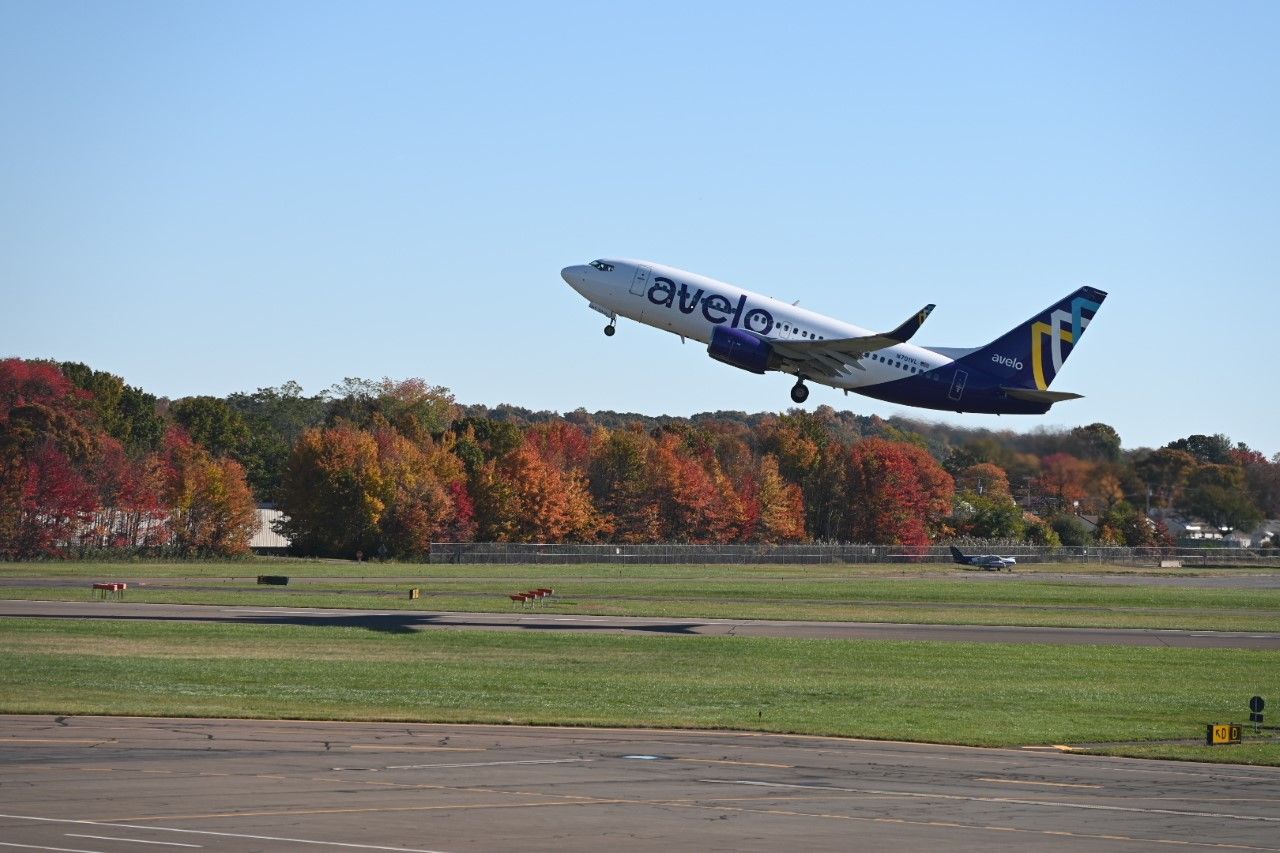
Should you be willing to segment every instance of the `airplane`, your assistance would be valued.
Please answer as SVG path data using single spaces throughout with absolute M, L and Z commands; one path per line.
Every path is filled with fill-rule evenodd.
M 1012 557 L 1004 557 L 996 555 L 971 555 L 967 556 L 953 545 L 950 549 L 955 563 L 963 565 L 976 566 L 985 569 L 993 569 L 997 571 L 1007 567 L 1012 568 L 1016 563 L 1016 559 Z
M 614 336 L 617 318 L 624 317 L 706 344 L 711 358 L 756 374 L 777 371 L 797 377 L 790 398 L 799 405 L 809 396 L 808 380 L 896 404 L 939 410 L 995 414 L 1044 414 L 1054 403 L 1083 396 L 1048 388 L 1108 294 L 1092 287 L 1081 287 L 985 346 L 970 348 L 923 347 L 908 343 L 934 308 L 930 303 L 890 332 L 878 333 L 741 288 L 662 264 L 642 260 L 602 259 L 562 269 L 561 277 L 609 321 L 603 332 Z

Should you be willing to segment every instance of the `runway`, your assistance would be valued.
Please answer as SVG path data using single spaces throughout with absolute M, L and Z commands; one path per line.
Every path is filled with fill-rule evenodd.
M 1280 851 L 1280 769 L 1088 757 L 1052 751 L 1002 750 L 745 733 L 366 723 L 16 716 L 0 718 L 0 848 L 108 853 L 124 850 L 309 850 L 474 851 L 805 850 L 1146 851 L 1167 845 L 1195 849 Z
M 1280 649 L 1280 632 L 1223 632 L 1176 630 L 1077 628 L 841 622 L 579 616 L 523 611 L 508 613 L 474 613 L 391 610 L 384 611 L 195 605 L 137 604 L 119 601 L 92 601 L 76 602 L 0 600 L 0 617 L 28 617 L 279 624 L 352 627 L 391 632 L 414 630 L 508 630 L 712 636 L 904 640 L 989 643 L 1024 643 L 1147 646 L 1198 648 Z

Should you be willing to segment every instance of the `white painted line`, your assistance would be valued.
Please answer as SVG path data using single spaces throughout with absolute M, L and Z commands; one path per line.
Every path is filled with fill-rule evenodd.
M 258 609 L 238 608 L 223 608 L 221 612 L 240 613 L 251 613 L 281 615 L 339 616 L 346 615 L 366 615 L 362 613 L 357 614 L 346 612 L 336 612 L 316 610 L 292 610 L 277 608 Z M 367 614 L 371 615 L 386 615 L 384 614 Z
M 384 769 L 416 769 L 439 768 L 465 768 L 495 766 L 524 765 L 537 765 L 590 762 L 595 759 L 574 759 L 517 760 L 471 763 L 427 764 L 390 766 Z
M 1099 789 L 1105 786 L 1094 784 L 1064 783 L 1041 781 L 1006 779 L 1008 778 L 981 777 L 977 777 L 975 781 L 989 782 L 1001 784 L 1032 785 L 1072 788 Z
M 1074 809 L 1197 817 L 1276 823 L 1280 823 L 1280 817 L 1165 809 L 1144 808 L 1054 801 L 1040 801 L 999 797 L 970 796 L 920 792 L 849 788 L 833 786 L 794 784 L 744 780 L 699 780 L 704 783 L 725 784 L 866 794 L 870 795 L 977 802 L 986 802 Z
M 282 842 L 363 850 L 393 851 L 393 853 L 447 853 L 436 849 L 411 848 L 272 836 L 155 826 L 75 819 L 64 819 L 6 814 L 0 814 L 0 819 L 8 819 L 93 826 L 117 829 L 137 829 L 146 831 L 179 833 L 183 834 Z M 0 845 L 23 847 L 47 850 L 62 851 L 62 848 L 40 847 L 0 842 Z M 102 851 L 80 851 L 72 850 L 63 853 L 102 853 Z
M 185 843 L 156 841 L 131 838 L 65 833 L 66 837 L 91 839 L 100 840 L 123 841 L 135 843 L 192 848 L 202 848 L 204 845 Z
M 0 846 L 51 851 L 58 851 L 58 853 L 104 853 L 101 851 L 89 851 L 77 849 L 52 847 L 6 842 L 0 841 Z

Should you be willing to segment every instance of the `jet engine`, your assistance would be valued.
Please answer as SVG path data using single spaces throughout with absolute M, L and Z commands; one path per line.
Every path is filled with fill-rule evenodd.
M 767 370 L 775 368 L 779 361 L 770 344 L 746 330 L 721 326 L 715 326 L 708 349 L 708 354 L 714 359 L 753 373 L 762 374 Z

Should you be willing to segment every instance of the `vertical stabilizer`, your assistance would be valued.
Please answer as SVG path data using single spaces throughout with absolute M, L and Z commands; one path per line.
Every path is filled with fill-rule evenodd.
M 1043 391 L 1051 384 L 1107 295 L 1104 291 L 1087 286 L 1082 287 L 991 343 L 968 354 L 958 361 L 998 378 L 1004 385 Z

